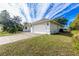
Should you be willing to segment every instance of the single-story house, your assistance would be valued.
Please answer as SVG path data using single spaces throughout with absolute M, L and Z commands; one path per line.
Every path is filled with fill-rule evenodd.
M 44 19 L 31 23 L 30 25 L 24 26 L 28 28 L 24 29 L 27 31 L 28 30 L 33 33 L 37 33 L 46 34 L 58 33 L 61 28 L 62 30 L 63 26 L 64 25 L 62 25 L 57 22 L 53 20 L 45 19 Z
M 24 26 L 23 31 L 26 32 L 31 32 L 31 23 L 24 23 Z

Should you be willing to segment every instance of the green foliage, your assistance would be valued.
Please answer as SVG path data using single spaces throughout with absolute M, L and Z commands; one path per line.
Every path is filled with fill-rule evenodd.
M 23 27 L 21 23 L 21 17 L 17 16 L 13 16 L 15 17 L 12 19 L 14 23 L 15 23 L 18 30 L 18 31 L 22 31 L 23 29 Z
M 74 46 L 78 51 L 79 49 L 79 41 L 75 39 L 74 42 Z
M 12 19 L 13 21 L 19 24 L 21 23 L 21 17 L 17 16 L 14 16 Z
M 18 16 L 14 16 L 12 19 L 9 14 L 6 10 L 3 10 L 0 15 L 0 22 L 3 26 L 3 31 L 6 31 L 10 33 L 15 33 L 19 31 L 22 31 L 22 26 L 20 22 L 21 18 Z
M 6 32 L 0 32 L 0 37 L 3 36 L 8 36 L 13 35 L 13 34 Z
M 13 22 L 11 21 L 8 22 L 2 25 L 5 25 L 3 27 L 3 31 L 8 31 L 6 32 L 12 33 L 17 31 L 16 27 L 15 27 Z
M 70 25 L 70 27 L 72 27 L 74 29 L 79 29 L 79 14 L 78 14 L 75 19 Z
M 67 19 L 63 17 L 58 17 L 60 18 L 55 18 L 54 20 L 59 23 L 63 25 L 66 25 L 68 21 Z
M 3 27 L 3 31 L 6 31 L 10 33 L 15 33 L 19 31 L 22 31 L 22 25 L 14 22 L 15 21 L 10 20 L 9 22 L 5 23 Z
M 8 14 L 7 10 L 3 10 L 0 14 L 0 23 L 2 24 L 7 22 L 11 19 L 9 13 Z

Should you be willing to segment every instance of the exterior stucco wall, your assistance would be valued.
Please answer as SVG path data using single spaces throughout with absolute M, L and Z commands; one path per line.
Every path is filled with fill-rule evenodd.
M 58 25 L 50 23 L 50 33 L 58 33 L 61 27 Z

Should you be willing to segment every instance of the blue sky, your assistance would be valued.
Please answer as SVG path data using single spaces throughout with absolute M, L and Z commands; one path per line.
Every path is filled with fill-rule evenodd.
M 26 15 L 26 18 L 30 21 L 34 21 L 39 20 L 43 18 L 53 19 L 59 17 L 64 17 L 68 19 L 68 23 L 69 25 L 71 21 L 72 22 L 76 16 L 78 13 L 79 15 L 79 3 L 46 3 L 48 4 L 44 3 L 45 4 L 41 3 L 29 3 L 25 5 L 27 6 L 26 7 L 30 10 L 28 16 L 30 16 L 30 18 L 29 20 Z M 25 12 L 24 10 L 23 12 Z
M 78 13 L 79 15 L 79 7 L 76 8 L 67 13 L 63 15 L 61 15 L 69 20 L 68 23 L 69 25 L 71 21 L 72 23 L 73 21 L 76 17 Z
M 63 14 L 64 15 L 58 16 L 60 17 L 64 17 L 68 19 L 69 20 L 68 23 L 69 24 L 74 21 L 74 20 L 77 15 L 78 13 L 79 15 L 79 6 L 75 8 L 68 12 Z M 66 8 L 60 12 L 56 14 L 55 16 L 58 14 L 58 15 L 62 13 L 63 11 L 68 10 L 73 7 L 75 7 L 73 6 L 79 3 L 73 3 L 71 4 Z M 48 12 L 47 11 L 47 13 L 48 13 Z M 52 19 L 52 18 L 51 17 L 51 19 Z
M 25 22 L 25 21 L 30 22 L 36 21 L 42 19 L 42 18 L 53 19 L 59 17 L 64 17 L 68 19 L 68 23 L 69 25 L 71 21 L 72 22 L 76 16 L 78 13 L 79 15 L 79 3 L 0 3 L 0 11 L 5 10 L 6 9 L 10 14 L 12 17 L 14 15 L 22 17 L 22 21 Z

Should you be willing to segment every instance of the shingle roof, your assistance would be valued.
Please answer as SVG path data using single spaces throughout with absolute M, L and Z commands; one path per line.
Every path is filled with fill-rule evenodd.
M 54 20 L 50 19 L 46 19 L 44 18 L 42 19 L 34 22 L 31 24 L 39 24 L 45 22 L 50 22 L 58 25 L 63 26 L 63 25 L 59 23 Z
M 48 19 L 43 18 L 43 19 L 35 21 L 36 22 L 32 22 L 32 24 L 36 24 L 44 22 L 48 22 L 50 20 Z

